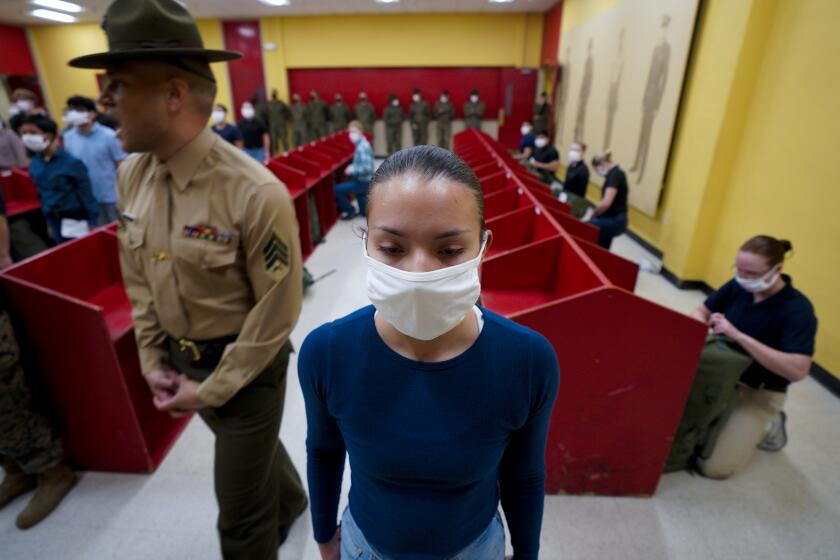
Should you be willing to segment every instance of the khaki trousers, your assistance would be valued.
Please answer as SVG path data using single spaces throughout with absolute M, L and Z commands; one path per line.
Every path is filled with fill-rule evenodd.
M 728 478 L 741 471 L 746 467 L 756 450 L 757 446 L 767 434 L 771 422 L 783 408 L 787 395 L 788 394 L 764 389 L 756 389 L 741 385 L 738 391 L 737 404 L 721 431 L 711 455 L 708 459 L 699 461 L 700 472 L 707 477 L 721 479 Z

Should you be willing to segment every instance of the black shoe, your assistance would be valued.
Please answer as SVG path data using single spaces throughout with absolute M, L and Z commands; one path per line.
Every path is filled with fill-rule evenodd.
M 281 526 L 278 529 L 278 546 L 283 545 L 286 541 L 292 527 L 297 520 L 299 518 L 304 514 L 308 507 L 309 503 L 308 498 L 306 498 L 303 503 L 302 507 L 295 513 L 294 520 L 290 524 Z
M 345 221 L 349 221 L 355 218 L 358 214 L 359 213 L 344 213 L 340 215 L 340 220 Z
M 768 433 L 762 442 L 758 446 L 759 449 L 771 452 L 778 452 L 786 446 L 788 439 L 786 428 L 786 412 L 780 411 L 778 415 L 773 420 Z

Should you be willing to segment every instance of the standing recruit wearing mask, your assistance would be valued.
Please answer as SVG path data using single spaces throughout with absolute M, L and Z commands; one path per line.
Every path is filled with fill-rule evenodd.
M 483 226 L 481 188 L 476 176 L 460 158 L 440 147 L 423 146 L 398 151 L 379 167 L 371 184 L 366 238 L 361 249 L 367 265 L 367 291 L 372 304 L 308 334 L 297 367 L 306 404 L 308 473 L 314 536 L 323 558 L 343 557 L 503 560 L 505 533 L 498 507 L 501 499 L 516 559 L 538 559 L 543 502 L 547 429 L 559 382 L 557 359 L 548 341 L 537 333 L 474 304 L 481 288 L 478 267 L 491 241 Z M 345 458 L 348 454 L 352 473 L 349 504 L 336 528 Z

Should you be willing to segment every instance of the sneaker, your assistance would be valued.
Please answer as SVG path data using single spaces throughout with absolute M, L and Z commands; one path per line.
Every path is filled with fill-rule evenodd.
M 340 216 L 340 220 L 345 221 L 349 221 L 355 218 L 358 214 L 359 213 L 342 213 Z
M 765 451 L 774 452 L 781 450 L 786 446 L 788 439 L 786 429 L 786 412 L 780 411 L 778 415 L 772 420 L 767 434 L 762 442 L 759 443 L 758 448 Z

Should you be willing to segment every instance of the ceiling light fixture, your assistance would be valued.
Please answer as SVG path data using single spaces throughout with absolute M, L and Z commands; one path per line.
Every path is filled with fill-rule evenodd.
M 31 12 L 32 16 L 53 21 L 64 23 L 72 23 L 76 21 L 76 17 L 67 14 L 45 9 L 37 9 Z
M 510 3 L 514 2 L 514 0 L 489 0 L 490 3 Z
M 32 4 L 53 10 L 57 10 L 72 13 L 79 13 L 83 11 L 83 7 L 77 4 L 61 0 L 31 0 Z
M 289 0 L 258 0 L 264 4 L 272 6 L 285 6 L 289 5 Z
M 385 4 L 396 3 L 400 1 L 401 0 L 375 0 L 377 4 L 378 3 L 381 3 Z

